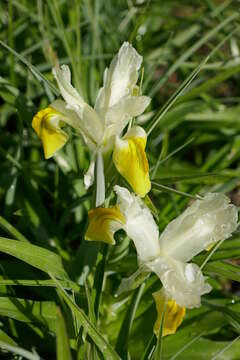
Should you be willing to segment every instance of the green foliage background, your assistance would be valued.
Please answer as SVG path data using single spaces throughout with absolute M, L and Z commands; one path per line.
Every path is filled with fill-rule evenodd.
M 156 316 L 152 293 L 160 288 L 160 281 L 155 275 L 139 279 L 140 287 L 116 297 L 116 293 L 122 279 L 131 275 L 137 268 L 136 250 L 122 232 L 118 234 L 117 246 L 111 247 L 95 243 L 87 243 L 83 239 L 87 224 L 87 212 L 91 206 L 92 194 L 83 188 L 83 175 L 89 164 L 89 152 L 80 139 L 70 132 L 71 140 L 53 160 L 44 161 L 42 147 L 31 126 L 32 117 L 39 109 L 48 105 L 58 94 L 50 69 L 57 61 L 70 65 L 73 75 L 73 83 L 86 99 L 93 105 L 98 88 L 102 85 L 103 71 L 124 41 L 129 40 L 144 57 L 143 93 L 152 97 L 152 102 L 146 114 L 138 119 L 149 133 L 147 149 L 151 172 L 152 186 L 150 197 L 154 205 L 153 210 L 161 230 L 188 205 L 196 195 L 212 191 L 227 193 L 238 207 L 240 200 L 239 184 L 240 168 L 240 88 L 240 26 L 239 1 L 197 0 L 193 1 L 97 0 L 1 0 L 0 5 L 0 163 L 0 216 L 0 359 L 125 359 L 160 359 L 205 360 L 209 359 L 240 360 L 240 314 L 239 289 L 240 273 L 238 263 L 240 252 L 240 237 L 238 232 L 212 253 L 203 270 L 214 290 L 203 299 L 201 308 L 188 311 L 184 322 L 175 335 L 157 340 L 153 333 L 153 327 Z M 195 263 L 202 264 L 208 254 L 203 253 L 195 258 Z

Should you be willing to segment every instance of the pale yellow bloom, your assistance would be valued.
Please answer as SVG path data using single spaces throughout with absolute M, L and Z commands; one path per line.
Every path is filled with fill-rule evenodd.
M 157 314 L 157 319 L 154 325 L 154 333 L 158 336 L 162 319 L 164 313 L 164 318 L 162 336 L 170 335 L 175 333 L 177 329 L 181 324 L 185 315 L 186 310 L 185 307 L 181 307 L 177 304 L 175 300 L 166 298 L 163 291 L 160 290 L 152 294 L 154 298 L 156 304 Z
M 74 128 L 77 133 L 81 136 L 91 152 L 91 163 L 84 180 L 86 188 L 93 184 L 95 173 L 97 174 L 97 207 L 104 202 L 105 194 L 105 183 L 102 156 L 107 153 L 114 151 L 114 162 L 119 172 L 129 183 L 135 192 L 141 196 L 145 196 L 151 186 L 148 173 L 148 161 L 145 153 L 146 139 L 146 134 L 143 129 L 138 126 L 129 130 L 121 140 L 122 132 L 133 118 L 141 115 L 149 104 L 151 99 L 146 96 L 142 96 L 136 86 L 142 61 L 142 57 L 137 52 L 130 43 L 124 42 L 119 51 L 105 71 L 103 87 L 99 90 L 94 108 L 87 104 L 71 83 L 71 75 L 69 67 L 65 65 L 54 67 L 53 73 L 64 101 L 58 100 L 52 103 L 50 107 L 37 114 L 34 118 L 36 123 L 36 117 L 41 122 L 44 117 L 40 117 L 51 109 L 55 109 L 62 121 Z M 37 132 L 43 143 L 45 156 L 49 158 L 66 142 L 66 138 L 60 129 L 59 124 L 54 125 L 54 133 L 47 132 L 44 120 L 42 126 L 44 134 Z

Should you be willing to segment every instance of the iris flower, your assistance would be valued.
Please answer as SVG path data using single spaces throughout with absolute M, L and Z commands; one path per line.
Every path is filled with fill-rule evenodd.
M 169 223 L 161 235 L 150 211 L 141 199 L 124 188 L 115 186 L 118 199 L 116 207 L 110 208 L 100 208 L 89 211 L 89 224 L 85 238 L 89 240 L 100 240 L 114 245 L 114 233 L 120 229 L 124 229 L 129 238 L 133 240 L 138 256 L 139 263 L 155 273 L 160 279 L 163 286 L 161 290 L 154 294 L 158 313 L 158 319 L 155 325 L 155 332 L 159 332 L 160 320 L 165 305 L 166 310 L 163 331 L 163 335 L 175 333 L 177 327 L 181 324 L 186 308 L 200 307 L 201 295 L 211 292 L 211 287 L 206 281 L 199 266 L 190 262 L 193 257 L 221 240 L 227 239 L 237 227 L 237 208 L 229 203 L 229 199 L 225 195 L 218 193 L 209 193 L 201 200 L 197 200 L 175 219 Z
M 56 80 L 61 94 L 64 100 L 56 100 L 45 109 L 38 112 L 33 118 L 32 125 L 43 144 L 45 159 L 51 158 L 68 140 L 68 135 L 62 128 L 63 124 L 70 125 L 81 136 L 91 152 L 91 161 L 89 169 L 85 176 L 84 181 L 87 188 L 93 184 L 95 170 L 97 175 L 97 206 L 103 203 L 105 194 L 104 165 L 103 158 L 106 154 L 113 153 L 113 161 L 119 173 L 124 177 L 139 196 L 144 197 L 150 189 L 151 185 L 149 178 L 148 162 L 145 151 L 147 136 L 143 128 L 139 126 L 128 127 L 128 131 L 122 136 L 123 131 L 133 118 L 142 114 L 150 102 L 150 97 L 139 95 L 139 89 L 136 84 L 139 76 L 139 72 L 142 62 L 142 58 L 128 42 L 124 42 L 118 53 L 113 59 L 109 67 L 105 70 L 103 87 L 99 90 L 94 108 L 87 104 L 71 83 L 71 75 L 69 67 L 65 65 L 57 66 L 53 69 L 53 74 Z

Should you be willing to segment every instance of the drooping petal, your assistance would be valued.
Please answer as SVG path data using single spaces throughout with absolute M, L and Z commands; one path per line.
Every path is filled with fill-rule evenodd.
M 145 151 L 146 144 L 147 138 L 146 134 L 143 128 L 137 126 L 132 128 L 122 139 L 116 137 L 116 141 L 113 153 L 113 160 L 116 167 L 119 173 L 126 179 L 133 189 L 140 197 L 144 197 L 151 189 L 151 183 L 149 177 L 149 167 L 147 157 Z
M 124 188 L 115 185 L 114 189 L 117 194 L 118 198 L 118 205 L 120 210 L 124 216 L 126 220 L 126 222 L 123 227 L 127 234 L 133 241 L 135 245 L 139 259 L 140 261 L 144 262 L 149 261 L 153 259 L 158 256 L 160 252 L 159 239 L 159 233 L 158 228 L 149 209 L 146 206 L 140 198 L 131 193 L 125 188 Z
M 112 245 L 115 244 L 114 233 L 121 228 L 122 228 L 124 223 L 125 223 L 125 219 L 123 215 L 117 206 L 110 208 L 97 208 L 90 210 L 88 215 L 89 217 L 89 223 L 87 231 L 85 235 L 85 239 L 89 241 L 101 241 Z
M 238 215 L 237 208 L 233 205 L 229 203 L 231 201 L 225 195 L 218 193 L 210 193 L 205 196 L 203 200 L 197 200 L 178 217 L 176 219 L 169 223 L 160 237 L 160 241 L 161 251 L 165 254 L 173 257 L 178 260 L 185 261 L 189 261 L 196 255 L 203 250 L 221 240 L 227 239 L 236 230 L 237 226 Z
M 201 303 L 201 295 L 205 294 L 211 291 L 211 286 L 205 282 L 205 279 L 200 269 L 196 264 L 190 263 L 185 263 L 166 256 L 160 255 L 158 258 L 147 264 L 150 269 L 158 275 L 163 285 L 164 290 L 166 297 L 170 299 L 174 299 L 179 306 L 189 308 L 199 307 Z
M 162 289 L 152 294 L 154 298 L 156 304 L 157 314 L 157 319 L 154 325 L 154 331 L 157 337 L 158 336 L 160 328 L 162 317 L 164 312 L 164 318 L 162 336 L 170 335 L 175 333 L 177 329 L 181 324 L 183 320 L 186 311 L 184 307 L 180 307 L 175 301 L 171 299 L 167 299 L 164 294 L 164 292 Z M 164 310 L 165 308 L 165 313 Z
M 63 115 L 50 106 L 38 112 L 34 117 L 32 121 L 32 126 L 35 131 L 41 140 L 43 145 L 44 153 L 45 158 L 48 159 L 52 157 L 58 150 L 64 146 L 68 139 L 68 135 L 60 128 L 60 122 L 64 119 Z

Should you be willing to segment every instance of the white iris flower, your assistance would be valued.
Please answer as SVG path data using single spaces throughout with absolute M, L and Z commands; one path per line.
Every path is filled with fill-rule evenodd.
M 109 67 L 105 70 L 103 87 L 99 90 L 94 108 L 87 104 L 71 83 L 71 75 L 69 67 L 65 65 L 54 67 L 53 72 L 63 99 L 54 102 L 47 108 L 37 113 L 33 119 L 33 127 L 42 141 L 46 159 L 51 157 L 67 142 L 68 136 L 61 128 L 64 123 L 74 128 L 78 134 L 82 136 L 91 153 L 91 163 L 85 178 L 85 186 L 89 188 L 93 184 L 96 163 L 97 183 L 97 206 L 103 203 L 105 191 L 103 155 L 113 151 L 113 160 L 117 169 L 139 196 L 145 196 L 151 186 L 149 178 L 148 163 L 145 151 L 147 137 L 144 129 L 138 126 L 133 127 L 121 138 L 122 132 L 131 119 L 143 113 L 150 102 L 150 98 L 138 94 L 139 90 L 136 85 L 142 61 L 142 57 L 137 52 L 129 43 L 124 42 L 118 53 L 113 59 Z
M 229 203 L 229 199 L 225 195 L 218 193 L 209 193 L 201 200 L 197 200 L 180 215 L 175 220 L 171 221 L 160 236 L 158 228 L 150 211 L 141 199 L 124 188 L 115 185 L 115 190 L 118 197 L 117 205 L 113 208 L 99 208 L 91 211 L 89 226 L 86 235 L 86 240 L 100 240 L 114 244 L 113 234 L 121 227 L 134 242 L 140 264 L 144 264 L 148 269 L 156 273 L 162 282 L 163 288 L 160 292 L 153 294 L 157 304 L 158 313 L 163 311 L 163 302 L 167 303 L 167 311 L 164 328 L 164 334 L 170 334 L 175 332 L 177 327 L 181 324 L 186 308 L 200 307 L 201 295 L 211 292 L 211 287 L 206 281 L 199 266 L 190 262 L 194 256 L 221 240 L 227 239 L 236 230 L 238 217 L 237 208 Z

